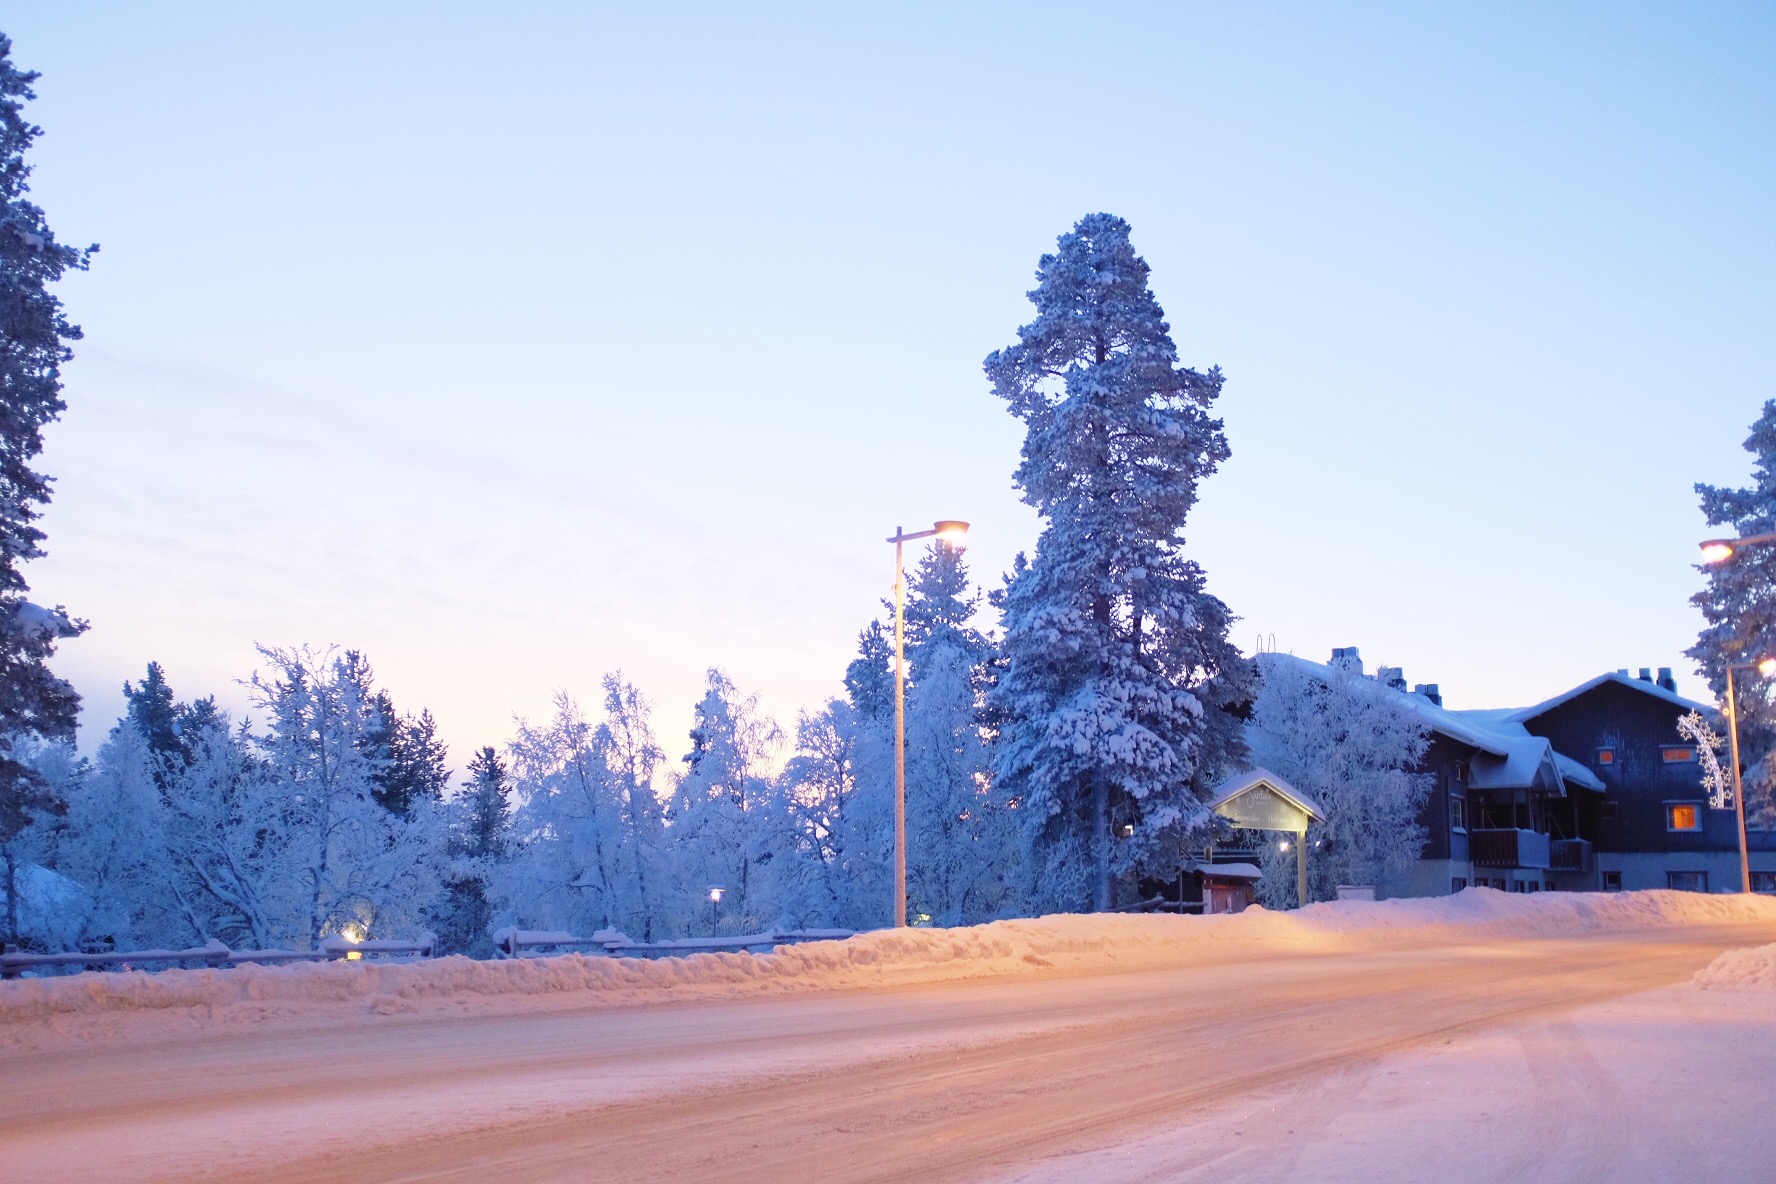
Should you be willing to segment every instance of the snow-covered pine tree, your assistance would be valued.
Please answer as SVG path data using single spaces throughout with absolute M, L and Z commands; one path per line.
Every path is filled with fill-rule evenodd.
M 509 857 L 511 775 L 494 747 L 483 747 L 471 758 L 461 792 L 449 802 L 451 873 L 446 886 L 445 904 L 436 931 L 444 950 L 479 957 L 491 957 L 490 927 L 494 912 L 488 889 L 498 867 Z
M 1741 549 L 1725 562 L 1702 568 L 1708 583 L 1690 599 L 1706 620 L 1695 645 L 1685 652 L 1695 661 L 1717 698 L 1724 702 L 1727 664 L 1749 663 L 1776 653 L 1776 547 L 1756 546 Z M 1743 447 L 1754 457 L 1751 485 L 1740 488 L 1696 484 L 1707 525 L 1735 537 L 1776 531 L 1776 400 L 1766 402 Z M 1748 669 L 1735 673 L 1741 761 L 1748 823 L 1765 828 L 1776 826 L 1776 719 L 1776 682 Z
M 1250 667 L 1226 637 L 1232 614 L 1205 589 L 1204 573 L 1183 551 L 1183 527 L 1202 483 L 1229 454 L 1221 422 L 1209 414 L 1224 381 L 1218 369 L 1201 372 L 1181 366 L 1160 306 L 1148 288 L 1149 268 L 1130 244 L 1128 223 L 1106 213 L 1083 218 L 1038 265 L 1034 321 L 1019 330 L 1019 342 L 986 358 L 985 373 L 1027 430 L 1015 483 L 1045 520 L 1035 559 L 1005 594 L 1005 670 L 995 693 L 1003 718 L 996 765 L 1002 788 L 1023 800 L 1036 848 L 1031 868 L 1043 907 L 1073 910 L 1112 907 L 1115 881 L 1163 863 L 1208 817 L 1200 796 L 1244 755 L 1239 720 L 1229 709 L 1249 699 Z
M 71 741 L 77 724 L 79 698 L 71 685 L 50 672 L 46 663 L 59 639 L 75 636 L 86 627 L 60 609 L 47 610 L 27 602 L 22 563 L 42 555 L 43 532 L 34 524 L 50 495 L 49 478 L 30 467 L 42 447 L 42 429 L 64 410 L 59 368 L 73 356 L 68 344 L 82 336 L 48 288 L 70 270 L 85 270 L 95 246 L 80 250 L 57 242 L 41 209 L 27 199 L 31 172 L 24 155 L 42 131 L 23 117 L 24 102 L 35 98 L 30 85 L 39 75 L 19 70 L 11 59 L 11 40 L 0 34 L 0 846 L 19 835 L 38 816 L 63 808 L 45 777 L 14 753 L 14 746 L 34 739 Z M 10 861 L 5 868 L 7 900 L 15 898 Z M 6 941 L 17 939 L 9 922 Z
M 1282 776 L 1321 807 L 1326 821 L 1310 826 L 1309 895 L 1314 900 L 1334 899 L 1338 884 L 1375 885 L 1412 864 L 1422 852 L 1426 835 L 1418 819 L 1434 777 L 1415 771 L 1429 743 L 1429 727 L 1405 693 L 1363 675 L 1360 661 L 1325 667 L 1284 654 L 1263 654 L 1258 657 L 1260 677 L 1248 732 L 1253 762 Z M 1272 845 L 1266 850 L 1260 893 L 1266 905 L 1285 906 L 1296 902 L 1296 856 Z
M 780 780 L 793 846 L 778 858 L 787 859 L 783 879 L 785 891 L 784 909 L 798 924 L 807 927 L 877 928 L 890 921 L 892 881 L 886 854 L 892 841 L 892 807 L 882 791 L 873 798 L 863 794 L 857 771 L 860 722 L 857 710 L 846 700 L 833 699 L 817 712 L 802 711 L 797 723 L 795 749 Z

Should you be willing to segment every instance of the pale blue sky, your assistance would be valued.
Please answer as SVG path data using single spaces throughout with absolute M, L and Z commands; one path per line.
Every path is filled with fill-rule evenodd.
M 0 24 L 39 83 L 36 195 L 65 240 L 104 244 L 93 270 L 61 291 L 86 333 L 43 464 L 60 480 L 36 592 L 94 621 L 57 663 L 88 694 L 94 737 L 118 710 L 117 685 L 158 657 L 181 692 L 238 701 L 254 643 L 342 643 L 367 650 L 402 706 L 431 706 L 460 760 L 563 687 L 594 699 L 599 672 L 620 665 L 654 698 L 674 757 L 706 666 L 717 663 L 783 717 L 836 691 L 857 631 L 888 584 L 890 529 L 952 515 L 972 519 L 975 572 L 991 582 L 1037 531 L 1009 485 L 1020 435 L 979 374 L 983 355 L 1013 339 L 1037 257 L 1084 212 L 1128 217 L 1186 362 L 1224 367 L 1231 462 L 1205 488 L 1189 539 L 1248 648 L 1260 630 L 1305 657 L 1352 643 L 1468 707 L 1529 703 L 1608 668 L 1672 664 L 1690 694 L 1695 542 L 1705 534 L 1690 484 L 1744 480 L 1746 426 L 1776 390 L 1776 10 L 1767 4 L 750 6 L 88 4 L 13 2 Z

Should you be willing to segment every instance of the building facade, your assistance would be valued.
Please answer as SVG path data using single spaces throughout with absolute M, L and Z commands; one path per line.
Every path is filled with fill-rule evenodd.
M 1710 807 L 1698 750 L 1677 731 L 1677 721 L 1693 709 L 1719 722 L 1715 708 L 1680 697 L 1668 669 L 1640 670 L 1637 677 L 1624 670 L 1601 675 L 1530 708 L 1456 711 L 1445 709 L 1435 684 L 1408 689 L 1396 676 L 1382 679 L 1408 698 L 1427 726 L 1431 741 L 1419 768 L 1434 781 L 1420 818 L 1428 836 L 1417 864 L 1377 886 L 1383 896 L 1431 896 L 1479 885 L 1512 892 L 1668 889 L 1736 893 L 1741 887 L 1736 811 Z M 1753 890 L 1776 893 L 1776 831 L 1752 828 L 1747 833 Z M 1355 662 L 1356 650 L 1340 650 L 1334 662 Z

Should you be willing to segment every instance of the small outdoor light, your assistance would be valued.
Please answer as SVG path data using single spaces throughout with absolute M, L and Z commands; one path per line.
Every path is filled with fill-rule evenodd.
M 711 902 L 717 904 L 722 900 L 725 891 L 724 887 L 711 885 L 708 890 L 708 897 Z
M 725 893 L 725 887 L 718 885 L 710 885 L 707 890 L 707 897 L 710 903 L 710 937 L 716 936 L 718 924 L 719 905 Z
M 1290 848 L 1291 843 L 1287 840 L 1281 840 L 1278 845 L 1278 851 L 1286 853 Z
M 895 854 L 894 923 L 896 927 L 906 927 L 907 864 L 905 823 L 905 669 L 904 576 L 904 543 L 933 537 L 951 547 L 960 546 L 967 534 L 970 523 L 959 520 L 937 520 L 929 530 L 908 533 L 898 526 L 895 535 L 885 540 L 895 545 L 896 574 L 893 589 L 895 601 L 895 709 L 896 729 Z
M 1765 658 L 1757 663 L 1756 668 L 1759 674 L 1766 677 L 1770 677 L 1776 674 L 1776 658 Z

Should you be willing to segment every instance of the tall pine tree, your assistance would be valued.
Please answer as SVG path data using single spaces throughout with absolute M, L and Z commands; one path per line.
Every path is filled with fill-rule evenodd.
M 1252 671 L 1226 637 L 1232 614 L 1205 589 L 1204 573 L 1183 551 L 1183 529 L 1201 484 L 1229 454 L 1221 422 L 1209 414 L 1224 381 L 1218 369 L 1201 372 L 1181 366 L 1162 311 L 1148 287 L 1149 269 L 1130 244 L 1128 223 L 1108 214 L 1083 218 L 1038 265 L 1034 320 L 1019 330 L 1019 343 L 988 356 L 985 372 L 1027 431 L 1015 483 L 1045 520 L 1036 556 L 1005 594 L 1005 669 L 995 693 L 1003 718 L 996 766 L 1004 788 L 1020 797 L 1031 818 L 1039 901 L 1049 908 L 1111 908 L 1116 881 L 1158 866 L 1207 817 L 1200 795 L 1244 751 L 1238 721 L 1228 708 L 1249 698 Z
M 1743 548 L 1726 561 L 1703 569 L 1709 581 L 1692 599 L 1707 623 L 1687 655 L 1694 659 L 1717 697 L 1724 699 L 1727 665 L 1751 662 L 1776 653 L 1776 547 L 1758 546 Z M 1776 399 L 1766 402 L 1743 447 L 1755 458 L 1751 485 L 1741 488 L 1695 485 L 1708 526 L 1739 536 L 1776 531 Z M 1735 673 L 1741 752 L 1749 819 L 1759 826 L 1776 825 L 1776 723 L 1776 680 L 1763 678 L 1752 669 Z
M 57 242 L 40 208 L 26 199 L 31 171 L 23 157 L 42 130 L 24 119 L 23 103 L 35 97 L 30 85 L 39 75 L 21 71 L 11 62 L 11 41 L 0 34 L 0 847 L 25 829 L 35 816 L 65 809 L 49 782 L 17 753 L 16 746 L 33 738 L 71 740 L 76 729 L 79 699 L 71 685 L 51 673 L 46 664 L 58 639 L 74 636 L 85 627 L 59 610 L 46 610 L 27 602 L 22 563 L 42 555 L 43 532 L 34 525 L 50 495 L 49 479 L 30 466 L 42 447 L 42 429 L 64 410 L 60 367 L 73 356 L 67 343 L 82 336 L 48 288 L 69 270 L 85 270 L 94 247 L 80 250 Z M 4 896 L 12 902 L 17 869 L 6 859 Z M 16 908 L 8 908 L 6 940 L 17 940 Z

